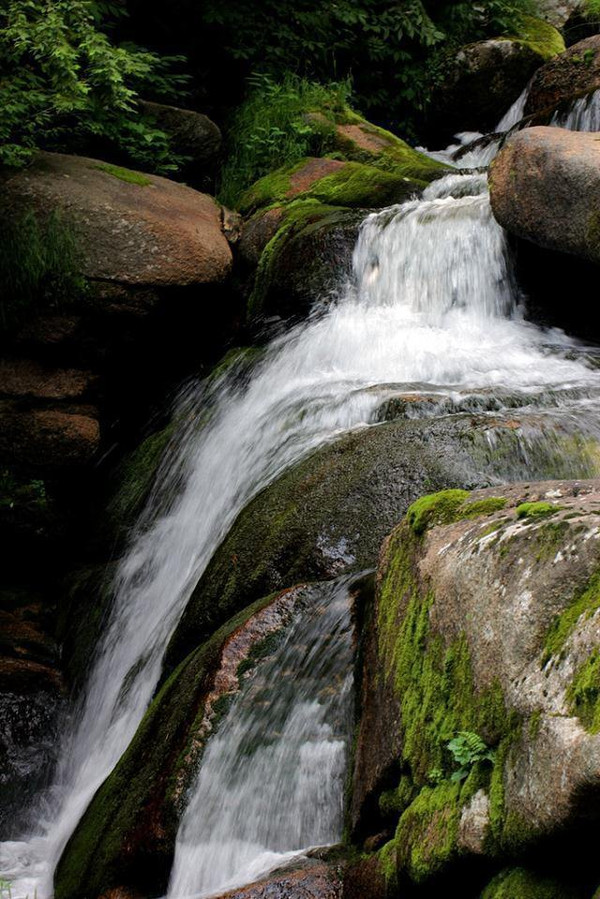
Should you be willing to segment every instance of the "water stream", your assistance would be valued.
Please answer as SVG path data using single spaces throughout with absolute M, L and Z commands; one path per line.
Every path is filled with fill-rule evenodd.
M 368 217 L 362 227 L 354 254 L 354 277 L 327 308 L 273 341 L 245 385 L 224 377 L 209 388 L 195 383 L 182 393 L 175 414 L 178 426 L 149 501 L 115 576 L 112 613 L 91 668 L 85 694 L 65 736 L 54 784 L 37 813 L 37 827 L 25 839 L 0 845 L 0 872 L 13 883 L 12 899 L 51 897 L 54 866 L 88 803 L 129 744 L 157 686 L 166 645 L 203 570 L 240 511 L 266 485 L 308 453 L 352 429 L 377 425 L 379 408 L 391 393 L 435 393 L 443 404 L 494 395 L 497 411 L 521 405 L 551 412 L 561 427 L 597 436 L 600 380 L 590 353 L 559 331 L 544 331 L 524 321 L 504 234 L 491 215 L 484 174 L 450 174 L 428 187 L 422 198 Z M 222 736 L 212 740 L 180 833 L 170 897 L 212 890 L 212 865 L 198 859 L 207 845 L 214 854 L 214 836 L 198 830 L 194 812 L 203 790 L 210 789 L 207 768 Z M 233 885 L 262 868 L 257 859 L 266 852 L 290 852 L 335 836 L 333 825 L 324 835 L 318 823 L 293 836 L 279 826 L 273 839 L 261 836 L 255 859 L 245 852 L 241 869 L 220 877 Z M 254 837 L 235 835 L 238 814 L 233 806 L 229 837 L 218 831 L 224 855 L 230 857 L 227 839 L 252 845 Z M 242 721 L 251 721 L 240 698 L 239 719 L 229 716 L 222 728 L 243 743 Z M 246 813 L 260 818 L 262 797 L 242 782 L 238 789 L 247 790 Z M 281 807 L 292 821 L 297 814 L 296 799 L 288 794 Z M 483 166 L 489 159 L 475 150 L 460 165 Z M 288 730 L 272 753 L 283 764 L 291 764 L 284 751 Z M 332 784 L 340 778 L 332 762 Z M 309 726 L 317 728 L 321 709 Z M 512 109 L 506 128 L 519 113 Z M 236 778 L 244 778 L 232 759 Z

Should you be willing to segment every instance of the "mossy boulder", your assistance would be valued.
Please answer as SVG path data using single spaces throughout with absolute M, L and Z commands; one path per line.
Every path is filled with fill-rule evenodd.
M 531 869 L 520 867 L 516 868 L 508 868 L 498 874 L 486 887 L 481 895 L 481 899 L 537 899 L 591 899 L 591 892 L 582 887 L 573 885 Z
M 386 170 L 364 163 L 322 158 L 306 158 L 295 164 L 278 170 L 260 179 L 243 195 L 240 205 L 241 211 L 246 215 L 260 208 L 273 206 L 299 199 L 311 199 L 327 205 L 357 208 L 379 208 L 399 202 L 427 183 L 424 179 L 417 179 L 406 174 L 402 171 Z M 444 167 L 431 161 L 430 171 L 438 177 L 444 173 Z
M 531 17 L 524 17 L 520 25 L 518 36 L 494 38 L 464 46 L 449 64 L 443 81 L 434 93 L 429 117 L 428 138 L 446 142 L 455 132 L 466 131 L 488 132 L 493 130 L 509 107 L 519 96 L 537 69 L 566 48 L 559 32 L 550 24 Z
M 187 657 L 164 685 L 149 708 L 132 742 L 114 770 L 97 792 L 65 849 L 55 874 L 55 899 L 97 899 L 111 889 L 132 890 L 137 895 L 161 895 L 166 892 L 179 820 L 185 806 L 187 791 L 197 770 L 206 741 L 213 732 L 244 679 L 250 676 L 259 659 L 272 648 L 277 637 L 297 613 L 310 601 L 312 588 L 297 587 L 259 600 L 230 620 L 204 644 Z
M 492 424 L 488 416 L 458 415 L 443 418 L 401 419 L 356 431 L 313 453 L 260 493 L 244 510 L 213 557 L 192 596 L 167 653 L 167 669 L 171 669 L 233 612 L 267 593 L 298 581 L 327 579 L 347 571 L 364 569 L 375 564 L 382 540 L 415 499 L 435 488 L 483 486 L 501 480 L 519 479 L 535 472 L 538 477 L 563 476 L 572 471 L 586 478 L 598 472 L 597 445 L 562 434 L 556 443 L 540 427 L 539 422 L 523 419 L 528 449 L 526 462 L 516 463 L 519 453 L 519 421 L 498 415 Z
M 253 288 L 248 298 L 247 313 L 251 320 L 274 315 L 286 318 L 303 317 L 320 302 L 326 302 L 338 292 L 352 275 L 352 256 L 360 225 L 365 216 L 365 211 L 327 205 L 311 200 L 299 200 L 287 206 L 274 208 L 256 214 L 245 227 L 243 242 L 252 246 L 251 252 L 260 247 L 259 261 L 253 276 Z
M 567 131 L 559 128 L 537 126 L 518 132 L 509 139 L 492 164 L 489 179 L 492 208 L 497 221 L 511 233 L 544 248 L 572 255 L 597 265 L 600 261 L 600 148 L 596 134 Z
M 392 837 L 378 854 L 389 885 L 420 884 L 445 874 L 464 858 L 522 857 L 559 842 L 584 863 L 589 853 L 590 826 L 600 818 L 600 714 L 600 590 L 600 481 L 544 482 L 474 491 L 447 490 L 416 502 L 382 548 L 374 605 L 368 615 L 363 649 L 362 714 L 356 749 L 352 817 L 357 839 L 386 830 Z M 519 515 L 525 502 L 531 509 L 544 505 L 544 515 Z
M 525 108 L 525 114 L 544 124 L 555 111 L 566 109 L 576 100 L 600 89 L 600 35 L 596 34 L 576 43 L 565 52 L 552 59 L 539 69 L 532 80 Z

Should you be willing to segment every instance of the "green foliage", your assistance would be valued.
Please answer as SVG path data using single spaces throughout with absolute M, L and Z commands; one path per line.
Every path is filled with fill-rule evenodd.
M 249 96 L 233 115 L 228 126 L 227 161 L 222 171 L 219 199 L 226 205 L 235 206 L 241 193 L 257 180 L 276 169 L 293 164 L 310 155 L 321 156 L 330 148 L 330 136 L 333 129 L 334 114 L 344 111 L 349 95 L 349 86 L 345 83 L 320 84 L 286 74 L 278 84 L 267 76 L 256 76 L 252 79 Z M 306 116 L 312 112 L 321 112 L 324 122 L 320 129 L 308 123 Z
M 182 86 L 182 79 L 168 73 L 176 58 L 165 58 L 133 46 L 114 46 L 102 27 L 104 15 L 115 11 L 116 4 L 95 3 L 90 0 L 5 0 L 0 9 L 0 164 L 18 166 L 27 162 L 35 148 L 58 150 L 84 148 L 90 140 L 116 146 L 127 158 L 141 166 L 167 172 L 178 165 L 170 153 L 168 137 L 136 114 L 136 99 L 140 90 L 148 90 L 154 95 L 174 95 Z
M 85 291 L 85 283 L 80 273 L 80 255 L 76 236 L 72 228 L 64 222 L 56 212 L 43 222 L 38 219 L 33 212 L 28 212 L 16 219 L 3 218 L 0 222 L 0 333 L 12 330 L 21 324 L 31 309 L 50 305 L 57 306 L 74 300 Z
M 211 36 L 237 65 L 268 73 L 278 80 L 287 70 L 309 78 L 324 81 L 353 78 L 359 108 L 396 126 L 426 107 L 433 81 L 439 76 L 441 59 L 462 44 L 492 35 L 517 34 L 521 31 L 523 14 L 536 12 L 534 0 L 438 0 L 405 0 L 400 4 L 376 0 L 339 0 L 335 4 L 324 0 L 266 0 L 258 4 L 252 0 L 234 0 L 225 4 L 217 0 L 205 0 L 199 19 L 206 29 L 206 41 Z
M 461 781 L 466 778 L 475 764 L 479 762 L 488 762 L 493 763 L 495 759 L 495 752 L 487 746 L 478 734 L 470 731 L 460 731 L 452 740 L 448 742 L 447 747 L 454 761 L 459 767 L 451 776 L 451 781 Z
M 600 651 L 595 650 L 577 672 L 568 691 L 568 695 L 573 713 L 578 716 L 586 728 L 591 733 L 598 733 L 600 729 Z
M 542 659 L 543 666 L 552 658 L 560 660 L 567 640 L 573 632 L 583 615 L 588 620 L 600 607 L 600 575 L 594 574 L 583 592 L 575 597 L 563 612 L 555 618 L 550 627 L 546 638 L 544 652 Z
M 0 509 L 13 509 L 17 506 L 25 505 L 40 508 L 45 508 L 48 501 L 45 482 L 40 479 L 25 481 L 19 479 L 9 470 L 5 469 L 0 474 Z
M 141 186 L 148 186 L 152 183 L 150 179 L 133 170 L 110 164 L 98 164 L 96 168 L 121 180 L 127 183 L 132 183 Z

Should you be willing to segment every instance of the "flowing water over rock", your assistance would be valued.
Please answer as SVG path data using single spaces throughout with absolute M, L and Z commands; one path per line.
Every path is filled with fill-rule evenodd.
M 352 730 L 352 695 L 353 643 L 348 588 L 351 578 L 321 587 L 315 604 L 292 625 L 283 646 L 263 664 L 230 709 L 217 735 L 210 741 L 180 829 L 169 893 L 172 897 L 204 896 L 252 881 L 312 845 L 324 845 L 338 841 L 342 836 L 344 781 L 347 750 Z
M 550 123 L 552 126 L 574 131 L 595 132 L 600 130 L 600 91 L 596 91 L 576 100 L 568 109 L 555 113 Z
M 183 393 L 177 409 L 178 430 L 157 480 L 157 486 L 116 575 L 111 616 L 92 665 L 85 697 L 66 734 L 54 786 L 35 813 L 37 827 L 28 839 L 0 846 L 0 872 L 13 883 L 13 899 L 37 893 L 38 899 L 50 897 L 53 867 L 91 798 L 131 741 L 156 687 L 166 645 L 204 568 L 241 510 L 266 485 L 308 453 L 348 431 L 378 422 L 382 404 L 394 394 L 432 394 L 452 402 L 496 396 L 496 409 L 520 407 L 552 408 L 551 427 L 597 437 L 599 376 L 589 354 L 559 331 L 546 332 L 523 320 L 504 234 L 492 218 L 483 175 L 448 175 L 428 188 L 422 199 L 369 217 L 361 230 L 354 257 L 355 282 L 344 286 L 337 301 L 273 342 L 246 385 L 224 378 L 208 389 L 195 384 Z M 313 844 L 322 838 L 318 825 L 277 848 L 278 852 L 297 850 L 299 841 Z M 179 869 L 189 832 L 183 824 L 177 851 Z M 293 804 L 286 812 L 292 820 L 299 812 Z

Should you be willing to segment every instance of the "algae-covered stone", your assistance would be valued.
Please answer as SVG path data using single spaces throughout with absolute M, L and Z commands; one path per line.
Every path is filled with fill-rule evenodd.
M 307 158 L 291 166 L 280 169 L 260 179 L 243 195 L 240 205 L 241 212 L 247 214 L 259 208 L 292 201 L 299 198 L 316 200 L 327 205 L 358 208 L 384 207 L 405 199 L 417 188 L 425 186 L 426 182 L 423 178 L 418 179 L 396 170 L 387 171 L 365 163 L 316 158 Z M 438 177 L 444 173 L 444 167 L 432 161 L 428 169 Z
M 535 421 L 521 420 L 527 433 L 527 458 L 520 463 L 519 433 L 514 415 L 507 419 L 498 414 L 492 424 L 487 416 L 457 415 L 450 417 L 395 421 L 351 433 L 332 445 L 321 448 L 265 489 L 241 514 L 209 564 L 188 605 L 168 651 L 168 668 L 172 668 L 230 614 L 262 595 L 297 581 L 328 578 L 344 571 L 369 567 L 376 561 L 381 541 L 416 498 L 434 489 L 484 486 L 499 480 L 519 480 L 531 473 L 538 477 L 563 476 L 570 471 L 586 478 L 598 472 L 596 446 L 561 433 L 555 443 Z
M 537 871 L 519 867 L 506 869 L 496 876 L 486 887 L 481 895 L 481 899 L 535 899 L 589 899 L 590 894 L 577 887 L 545 875 Z
M 245 677 L 249 676 L 261 655 L 298 612 L 310 601 L 311 588 L 297 587 L 260 600 L 229 621 L 207 642 L 186 658 L 161 689 L 146 714 L 132 742 L 114 770 L 96 794 L 65 849 L 56 871 L 55 882 L 55 899 L 96 899 L 111 889 L 131 889 L 144 895 L 162 895 L 166 891 L 179 819 L 185 805 L 187 791 L 197 770 L 204 746 Z
M 395 779 L 398 784 L 395 835 L 379 854 L 390 884 L 405 876 L 417 884 L 442 873 L 461 858 L 474 855 L 522 854 L 559 837 L 573 848 L 600 814 L 596 800 L 600 786 L 600 628 L 600 481 L 554 482 L 496 487 L 472 493 L 452 489 L 417 501 L 382 550 L 375 603 L 367 619 L 362 690 L 363 713 L 356 751 L 352 816 L 356 835 L 378 832 L 391 807 L 379 799 Z

